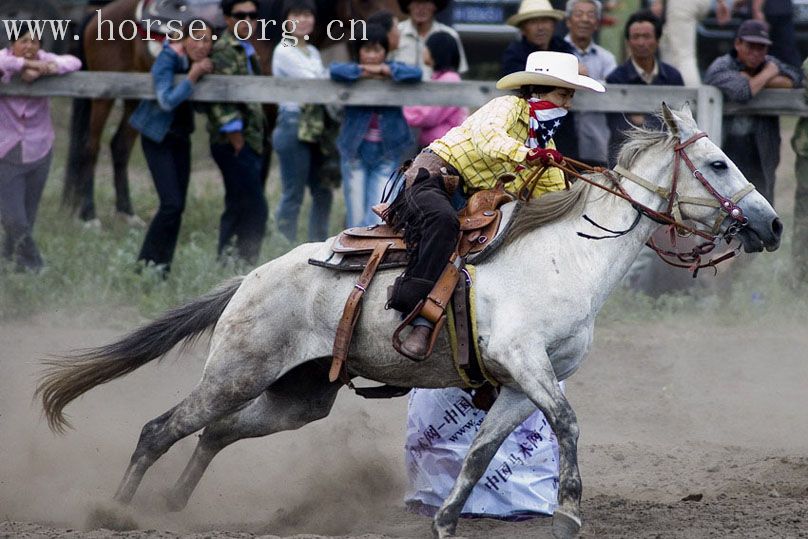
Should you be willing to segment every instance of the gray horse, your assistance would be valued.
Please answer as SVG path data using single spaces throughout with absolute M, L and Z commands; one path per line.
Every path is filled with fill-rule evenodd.
M 181 342 L 213 328 L 208 358 L 200 382 L 183 401 L 145 425 L 115 499 L 128 504 L 149 467 L 177 441 L 204 428 L 196 450 L 168 498 L 172 509 L 182 509 L 214 456 L 226 446 L 238 440 L 297 428 L 328 415 L 340 386 L 327 378 L 333 340 L 344 302 L 356 278 L 306 264 L 309 258 L 323 258 L 330 248 L 325 243 L 303 245 L 206 295 L 165 315 L 117 342 L 49 365 L 37 390 L 52 430 L 60 431 L 69 425 L 62 412 L 67 404 L 91 388 L 124 375 L 161 356 Z M 432 527 L 436 538 L 453 536 L 462 506 L 503 440 L 538 407 L 547 418 L 559 441 L 559 494 L 552 529 L 558 537 L 573 537 L 580 529 L 581 482 L 577 462 L 578 425 L 573 411 L 558 385 L 580 366 L 592 343 L 595 316 L 659 223 L 645 218 L 636 223 L 637 212 L 628 202 L 578 181 L 570 191 L 550 194 L 521 208 L 505 245 L 491 258 L 477 266 L 475 281 L 479 327 L 479 347 L 487 369 L 504 386 L 469 450 L 453 490 L 435 516 Z M 720 222 L 719 205 L 699 202 L 716 195 L 739 200 L 736 216 L 742 211 L 748 221 L 738 234 L 747 253 L 778 248 L 783 225 L 768 202 L 751 188 L 741 172 L 709 138 L 693 138 L 699 131 L 688 108 L 674 113 L 663 105 L 666 132 L 635 131 L 619 155 L 621 167 L 661 188 L 670 187 L 674 175 L 673 158 L 678 144 L 690 141 L 682 151 L 705 176 L 706 186 L 684 168 L 677 176 L 681 215 L 706 230 L 719 220 L 723 232 L 733 224 L 730 216 Z M 385 291 L 397 272 L 381 272 L 366 294 L 364 315 L 360 317 L 348 362 L 350 374 L 397 386 L 437 388 L 464 385 L 452 365 L 448 340 L 440 340 L 432 357 L 419 365 L 399 355 L 391 348 L 390 337 L 399 320 L 395 312 L 383 310 Z M 668 202 L 654 191 L 622 179 L 624 188 L 635 200 L 657 210 L 666 207 Z M 611 230 L 631 230 L 616 239 L 590 242 L 577 233 L 602 234 L 582 214 Z M 548 204 L 568 206 L 566 213 L 548 224 L 541 221 Z

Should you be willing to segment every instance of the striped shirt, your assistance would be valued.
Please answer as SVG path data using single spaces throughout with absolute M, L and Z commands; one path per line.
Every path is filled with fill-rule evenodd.
M 515 174 L 517 179 L 506 187 L 509 191 L 518 192 L 524 187 L 535 168 L 531 166 L 517 173 L 513 172 L 517 166 L 526 164 L 526 158 L 529 150 L 526 144 L 528 137 L 528 124 L 530 109 L 527 100 L 516 96 L 504 96 L 493 99 L 468 118 L 459 126 L 452 129 L 443 137 L 433 142 L 429 147 L 437 155 L 459 170 L 465 182 L 466 194 L 494 187 L 499 177 L 506 174 Z M 564 175 L 559 169 L 550 167 L 539 179 L 533 192 L 535 197 L 547 192 L 565 189 Z M 556 144 L 551 140 L 546 147 L 554 149 Z
M 371 116 L 367 131 L 364 136 L 363 140 L 370 142 L 381 142 L 383 141 L 381 128 L 380 123 L 379 115 L 376 113 L 372 113 Z

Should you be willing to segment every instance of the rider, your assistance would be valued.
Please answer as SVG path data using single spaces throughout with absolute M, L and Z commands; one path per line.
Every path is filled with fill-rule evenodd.
M 578 60 L 573 54 L 542 51 L 529 54 L 525 70 L 507 75 L 496 84 L 498 89 L 518 90 L 518 94 L 495 98 L 461 124 L 423 150 L 404 174 L 405 186 L 390 205 L 385 217 L 395 228 L 404 228 L 407 242 L 412 251 L 409 265 L 403 275 L 396 280 L 389 305 L 402 313 L 410 313 L 431 290 L 445 267 L 457 242 L 460 227 L 455 210 L 465 204 L 463 198 L 483 189 L 493 188 L 500 177 L 509 174 L 516 176 L 508 189 L 518 193 L 526 188 L 532 167 L 538 165 L 547 167 L 533 187 L 532 196 L 565 189 L 563 172 L 550 166 L 563 161 L 563 156 L 556 150 L 552 137 L 569 109 L 576 89 L 585 89 L 603 92 L 605 87 L 593 79 L 579 74 Z M 425 358 L 432 326 L 425 318 L 414 319 L 412 330 L 401 345 L 410 356 Z

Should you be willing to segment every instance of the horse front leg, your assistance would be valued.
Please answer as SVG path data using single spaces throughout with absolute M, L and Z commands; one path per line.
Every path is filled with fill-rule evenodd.
M 533 344 L 510 349 L 498 365 L 507 370 L 522 390 L 543 413 L 557 438 L 559 446 L 559 478 L 558 505 L 553 514 L 553 535 L 558 538 L 568 538 L 577 536 L 581 526 L 580 502 L 582 493 L 582 486 L 577 459 L 577 445 L 579 430 L 575 413 L 566 398 L 557 379 L 550 360 L 543 346 Z
M 496 401 L 486 416 L 464 460 L 458 477 L 451 492 L 435 515 L 432 527 L 434 536 L 440 539 L 453 536 L 456 528 L 459 516 L 472 490 L 484 473 L 499 448 L 510 433 L 536 411 L 536 407 L 523 392 L 505 386 Z

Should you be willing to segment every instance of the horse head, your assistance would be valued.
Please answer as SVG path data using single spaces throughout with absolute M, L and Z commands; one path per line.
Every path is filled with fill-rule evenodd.
M 678 174 L 676 189 L 679 209 L 682 217 L 701 224 L 711 233 L 728 237 L 735 235 L 739 237 L 746 252 L 774 251 L 779 247 L 783 226 L 777 214 L 769 202 L 757 191 L 725 153 L 699 129 L 687 104 L 679 111 L 673 111 L 663 102 L 662 109 L 662 119 L 675 143 L 674 174 Z

